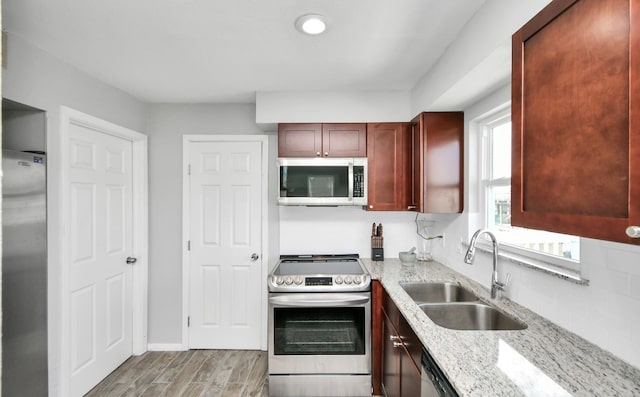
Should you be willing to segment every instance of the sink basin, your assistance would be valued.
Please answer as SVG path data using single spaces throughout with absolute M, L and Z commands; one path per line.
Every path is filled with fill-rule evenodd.
M 419 304 L 424 303 L 437 303 L 460 302 L 466 302 L 477 301 L 478 297 L 471 292 L 457 284 L 452 283 L 414 282 L 405 282 L 399 284 L 415 302 Z
M 527 325 L 515 319 L 510 317 L 499 310 L 483 303 L 479 302 L 475 303 L 441 304 L 419 304 L 420 309 L 436 324 L 443 327 L 456 330 L 522 330 L 527 328 Z

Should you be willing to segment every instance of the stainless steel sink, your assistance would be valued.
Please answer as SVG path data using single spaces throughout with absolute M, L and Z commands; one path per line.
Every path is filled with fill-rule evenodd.
M 505 314 L 496 308 L 480 302 L 474 303 L 436 304 L 419 304 L 420 309 L 436 324 L 446 328 L 458 330 L 522 330 L 527 328 L 527 325 Z
M 448 282 L 401 282 L 400 285 L 430 319 L 438 325 L 446 328 L 458 330 L 521 330 L 526 329 L 527 325 L 518 320 L 513 318 L 494 307 L 481 301 L 474 293 L 457 284 Z
M 460 302 L 466 302 L 477 301 L 478 297 L 471 292 L 457 284 L 444 282 L 443 283 L 425 282 L 405 282 L 399 284 L 415 302 L 419 304 L 424 303 L 437 303 Z

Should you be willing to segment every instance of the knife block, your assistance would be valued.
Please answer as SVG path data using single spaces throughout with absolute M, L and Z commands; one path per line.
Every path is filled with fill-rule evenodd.
M 374 261 L 383 261 L 384 259 L 383 241 L 383 237 L 372 236 L 371 239 L 371 249 L 372 247 L 371 259 Z

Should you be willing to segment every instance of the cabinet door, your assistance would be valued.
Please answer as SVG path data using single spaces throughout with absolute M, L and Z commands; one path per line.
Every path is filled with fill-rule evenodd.
M 384 343 L 384 339 L 383 335 L 384 329 L 384 317 L 382 309 L 383 301 L 385 298 L 386 293 L 380 282 L 377 280 L 373 280 L 372 283 L 372 362 L 372 373 L 373 395 L 382 395 L 382 390 L 381 386 L 382 382 L 382 359 Z
M 325 157 L 367 157 L 367 149 L 366 145 L 367 139 L 367 135 L 366 124 L 356 123 L 348 123 L 346 124 L 322 124 L 322 155 Z
M 421 195 L 413 199 L 419 212 L 432 213 L 458 213 L 463 211 L 464 161 L 464 112 L 424 112 L 417 116 L 412 122 L 413 129 L 412 140 L 417 147 L 413 157 L 414 171 L 414 194 Z
M 555 0 L 513 35 L 512 114 L 513 125 L 512 172 L 512 225 L 614 241 L 640 244 L 638 240 L 634 241 L 624 233 L 628 225 L 640 225 L 640 106 L 636 103 L 640 92 L 640 28 L 640 3 L 634 0 Z
M 400 397 L 400 392 L 401 369 L 400 365 L 401 355 L 403 351 L 395 329 L 387 316 L 383 315 L 383 347 L 382 361 L 383 365 L 382 382 L 382 387 L 386 397 Z
M 420 395 L 421 379 L 421 372 L 420 367 L 421 363 L 422 347 L 421 343 L 413 330 L 401 314 L 398 319 L 397 328 L 398 334 L 403 343 L 403 351 L 401 357 L 401 383 L 400 387 L 402 397 L 408 397 Z
M 398 333 L 402 340 L 407 354 L 411 360 L 412 367 L 420 373 L 419 367 L 420 369 L 422 354 L 422 344 L 413 330 L 409 325 L 403 316 L 399 316 L 397 329 Z
M 299 123 L 297 124 L 283 123 L 278 125 L 278 153 L 279 157 L 320 157 L 322 154 L 322 125 L 318 123 Z
M 368 180 L 368 210 L 384 210 L 399 211 L 408 209 L 408 203 L 411 192 L 411 136 L 408 123 L 376 123 L 367 125 Z

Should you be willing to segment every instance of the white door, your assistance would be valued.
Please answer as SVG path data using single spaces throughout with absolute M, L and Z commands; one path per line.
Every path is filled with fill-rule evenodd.
M 189 199 L 189 235 L 190 247 L 189 256 L 189 348 L 242 349 L 259 349 L 261 337 L 260 329 L 262 316 L 261 296 L 262 260 L 261 256 L 262 202 L 262 155 L 260 142 L 193 142 L 189 147 L 190 176 Z
M 70 310 L 70 396 L 81 396 L 89 390 L 132 355 L 132 264 L 126 263 L 132 251 L 132 142 L 72 123 L 69 130 L 70 242 L 69 287 L 68 303 Z

